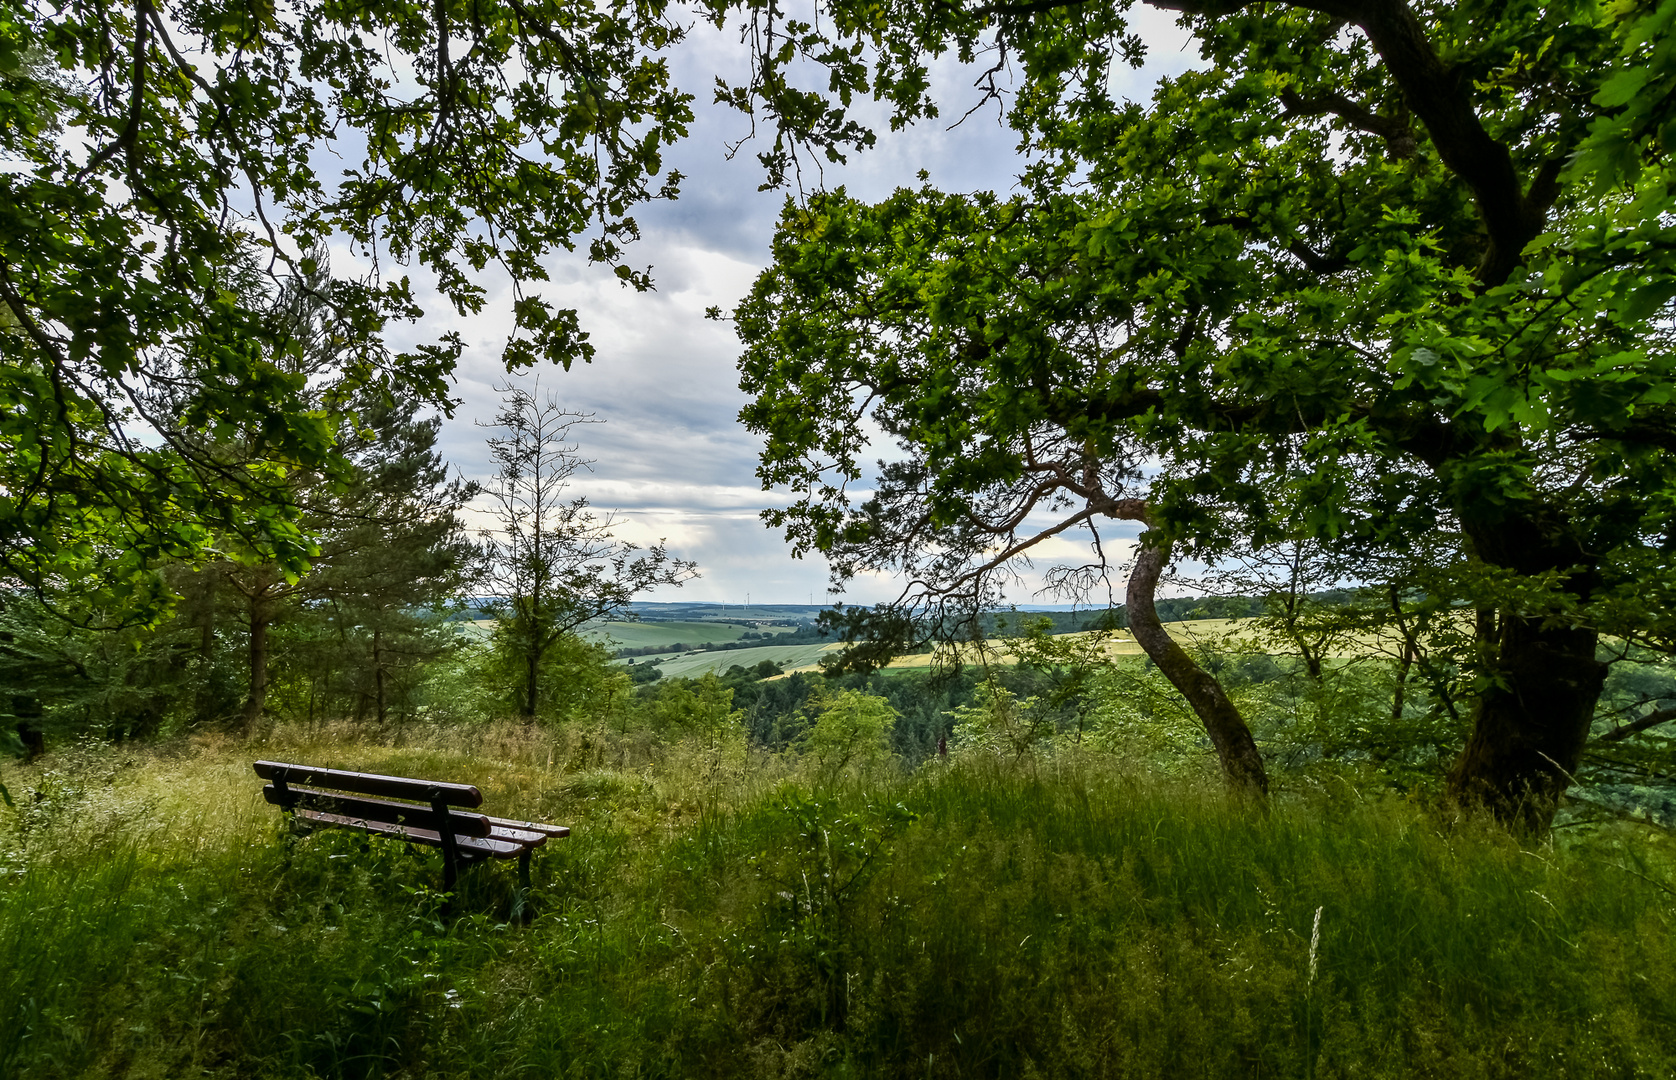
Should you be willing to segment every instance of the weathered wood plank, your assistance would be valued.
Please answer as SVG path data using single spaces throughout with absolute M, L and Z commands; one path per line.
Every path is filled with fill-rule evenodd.
M 271 784 L 263 788 L 263 798 L 270 804 L 287 808 L 295 808 L 390 824 L 403 824 L 423 829 L 440 830 L 442 823 L 431 806 L 292 787 L 282 794 Z M 474 837 L 488 837 L 493 827 L 488 816 L 449 809 L 448 821 L 456 835 Z
M 442 836 L 437 830 L 375 821 L 343 815 L 303 809 L 292 811 L 298 819 L 323 827 L 348 827 L 430 846 L 442 847 Z M 491 858 L 506 859 L 518 857 L 528 849 L 525 845 L 492 837 L 455 836 L 455 844 L 461 855 L 467 858 Z
M 454 806 L 478 807 L 482 804 L 482 795 L 476 786 L 323 768 L 263 760 L 253 763 L 254 771 L 263 779 L 273 781 L 282 776 L 287 784 L 329 788 L 340 791 L 398 799 L 407 799 L 429 802 L 435 793 L 440 794 L 444 802 Z

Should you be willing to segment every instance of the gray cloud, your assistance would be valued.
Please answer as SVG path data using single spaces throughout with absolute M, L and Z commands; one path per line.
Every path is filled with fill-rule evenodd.
M 680 201 L 637 210 L 643 234 L 629 261 L 654 267 L 657 291 L 637 295 L 579 257 L 555 258 L 549 265 L 552 280 L 540 291 L 553 303 L 576 308 L 599 353 L 594 364 L 516 376 L 522 385 L 552 392 L 565 407 L 595 413 L 604 423 L 579 429 L 580 452 L 597 464 L 575 487 L 599 508 L 620 510 L 620 536 L 643 544 L 667 537 L 672 552 L 699 561 L 704 577 L 679 591 L 665 590 L 652 598 L 741 602 L 748 591 L 758 602 L 824 602 L 828 571 L 822 559 L 793 560 L 781 536 L 764 528 L 756 511 L 786 502 L 783 493 L 762 493 L 754 475 L 760 442 L 735 421 L 745 397 L 737 388 L 737 344 L 729 326 L 702 318 L 708 305 L 731 309 L 764 263 L 785 193 L 756 191 L 762 177 L 751 145 L 727 161 L 724 146 L 749 131 L 745 117 L 708 104 L 713 75 L 741 79 L 744 59 L 735 34 L 701 26 L 674 59 L 677 77 L 699 96 L 692 138 L 666 152 L 666 163 L 686 175 Z M 1023 163 L 1014 152 L 1015 135 L 998 125 L 993 104 L 950 131 L 962 108 L 976 99 L 971 73 L 941 62 L 933 74 L 953 105 L 945 117 L 900 133 L 880 132 L 880 147 L 846 164 L 803 175 L 806 187 L 844 185 L 857 197 L 880 199 L 899 186 L 913 186 L 922 167 L 943 190 L 1009 189 Z M 456 330 L 469 345 L 455 384 L 461 404 L 442 430 L 442 450 L 465 476 L 481 478 L 490 470 L 483 427 L 499 406 L 495 386 L 508 380 L 498 360 L 510 323 L 510 290 L 489 280 L 492 295 L 482 315 L 463 319 L 430 298 L 432 314 L 411 336 L 418 341 Z M 1118 73 L 1119 88 L 1130 97 L 1144 96 L 1157 75 L 1181 71 L 1197 59 L 1179 48 L 1185 37 L 1162 13 L 1138 7 L 1134 23 L 1158 45 L 1145 71 Z M 845 599 L 864 604 L 896 595 L 894 582 L 856 582 Z M 1013 600 L 1030 601 L 1028 586 Z

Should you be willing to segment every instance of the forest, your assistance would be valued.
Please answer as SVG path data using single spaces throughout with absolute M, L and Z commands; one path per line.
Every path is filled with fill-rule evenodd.
M 925 1076 L 1670 1077 L 1676 1061 L 1676 265 L 1676 0 L 866 0 L 470 0 L 331 2 L 0 0 L 0 1077 Z M 565 382 L 614 363 L 600 312 L 565 290 L 585 271 L 647 305 L 669 279 L 639 256 L 653 207 L 716 196 L 673 163 L 710 111 L 736 119 L 726 183 L 785 196 L 743 295 L 706 313 L 730 333 L 764 523 L 792 556 L 825 560 L 832 590 L 888 587 L 884 602 L 642 617 L 707 571 L 681 541 L 633 542 L 627 517 L 586 494 L 599 415 L 567 405 Z M 507 821 L 569 827 L 521 864 L 456 868 L 453 826 L 413 843 L 266 805 L 257 759 L 471 786 Z M 1015 144 L 1010 187 L 968 190 L 917 168 L 883 194 L 826 181 L 909 133 L 983 114 Z M 492 314 L 496 405 L 473 477 L 442 449 Z M 1164 18 L 1191 59 L 1148 69 Z

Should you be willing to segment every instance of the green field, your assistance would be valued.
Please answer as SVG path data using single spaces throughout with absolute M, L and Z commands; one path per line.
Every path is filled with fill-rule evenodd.
M 766 659 L 778 664 L 788 671 L 815 669 L 827 653 L 840 647 L 833 642 L 792 645 L 772 645 L 712 652 L 672 652 L 634 657 L 635 665 L 651 664 L 659 668 L 663 676 L 696 678 L 708 672 L 723 673 L 736 664 L 749 668 Z M 710 621 L 613 621 L 586 628 L 585 635 L 615 648 L 639 648 L 680 643 L 694 646 L 737 642 L 747 630 L 739 625 Z M 1251 632 L 1251 624 L 1245 620 L 1205 619 L 1165 623 L 1168 632 L 1184 644 L 1238 649 L 1240 640 Z M 885 668 L 887 673 L 927 670 L 940 664 L 941 658 L 929 653 L 900 656 Z M 1141 655 L 1142 651 L 1127 631 L 1116 631 L 1108 640 L 1105 652 L 1112 657 Z M 1334 655 L 1361 655 L 1377 650 L 1373 641 L 1349 640 Z M 993 639 L 990 661 L 1005 664 L 1014 662 L 1002 639 Z M 758 631 L 765 634 L 789 633 L 788 627 L 763 627 Z M 486 634 L 491 623 L 487 619 L 471 625 L 477 632 Z M 975 654 L 965 659 L 968 664 L 980 662 Z
M 827 654 L 841 647 L 834 642 L 797 645 L 766 645 L 754 648 L 711 652 L 686 652 L 651 655 L 633 658 L 636 665 L 653 664 L 666 677 L 696 678 L 708 672 L 723 673 L 736 664 L 749 668 L 765 659 L 775 662 L 788 671 L 813 670 Z M 1244 630 L 1243 623 L 1227 620 L 1194 620 L 1165 624 L 1172 636 L 1187 644 L 1216 644 Z M 898 657 L 885 667 L 886 674 L 929 669 L 943 662 L 939 655 L 920 653 Z M 1108 641 L 1106 652 L 1112 656 L 1141 656 L 1141 648 L 1125 631 L 1117 631 Z M 722 629 L 711 624 L 687 623 L 639 623 L 611 624 L 638 630 L 659 627 L 692 627 L 714 631 Z M 991 640 L 990 663 L 1013 664 L 1002 640 Z M 695 633 L 685 638 L 669 637 L 664 640 L 680 640 L 697 645 L 706 641 Z M 656 644 L 656 633 L 648 633 L 645 644 Z M 975 653 L 965 658 L 967 664 L 981 662 Z M 619 639 L 622 646 L 642 644 Z M 734 638 L 710 638 L 724 642 Z
M 692 645 L 721 644 L 737 641 L 751 628 L 762 634 L 779 634 L 791 632 L 789 627 L 750 627 L 716 621 L 610 621 L 586 626 L 582 631 L 585 637 L 613 648 L 638 648 L 679 644 Z M 470 632 L 486 637 L 493 625 L 493 619 L 479 619 L 460 624 Z
M 734 650 L 675 654 L 635 658 L 635 664 L 655 664 L 665 677 L 698 677 L 708 672 L 723 673 L 736 664 L 749 668 L 766 659 L 775 662 L 788 670 L 817 665 L 825 651 L 838 647 L 829 643 L 811 643 L 802 645 L 776 646 L 772 645 Z

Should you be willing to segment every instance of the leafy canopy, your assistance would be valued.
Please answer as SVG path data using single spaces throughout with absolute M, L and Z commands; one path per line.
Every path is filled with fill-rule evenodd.
M 649 288 L 649 278 L 624 260 L 637 202 L 675 195 L 680 176 L 663 168 L 662 149 L 687 131 L 691 97 L 672 86 L 661 53 L 683 36 L 662 3 L 444 0 L 429 4 L 303 0 L 283 4 L 137 0 L 133 6 L 0 0 L 0 336 L 0 569 L 40 586 L 95 577 L 113 600 L 155 607 L 159 582 L 145 571 L 161 557 L 190 556 L 231 532 L 297 572 L 312 549 L 280 484 L 291 468 L 342 467 L 328 419 L 286 359 L 304 347 L 269 302 L 283 278 L 316 278 L 316 253 L 329 241 L 349 245 L 371 269 L 328 277 L 318 288 L 340 342 L 341 394 L 369 389 L 449 408 L 447 379 L 464 346 L 453 333 L 399 354 L 384 343 L 394 325 L 421 318 L 413 282 L 391 265 L 419 269 L 458 313 L 479 312 L 487 299 L 481 275 L 492 267 L 513 282 L 515 328 L 504 349 L 508 369 L 592 356 L 575 312 L 556 308 L 536 292 L 547 254 L 580 246 L 632 287 Z M 237 442 L 242 455 L 230 461 L 213 446 Z

